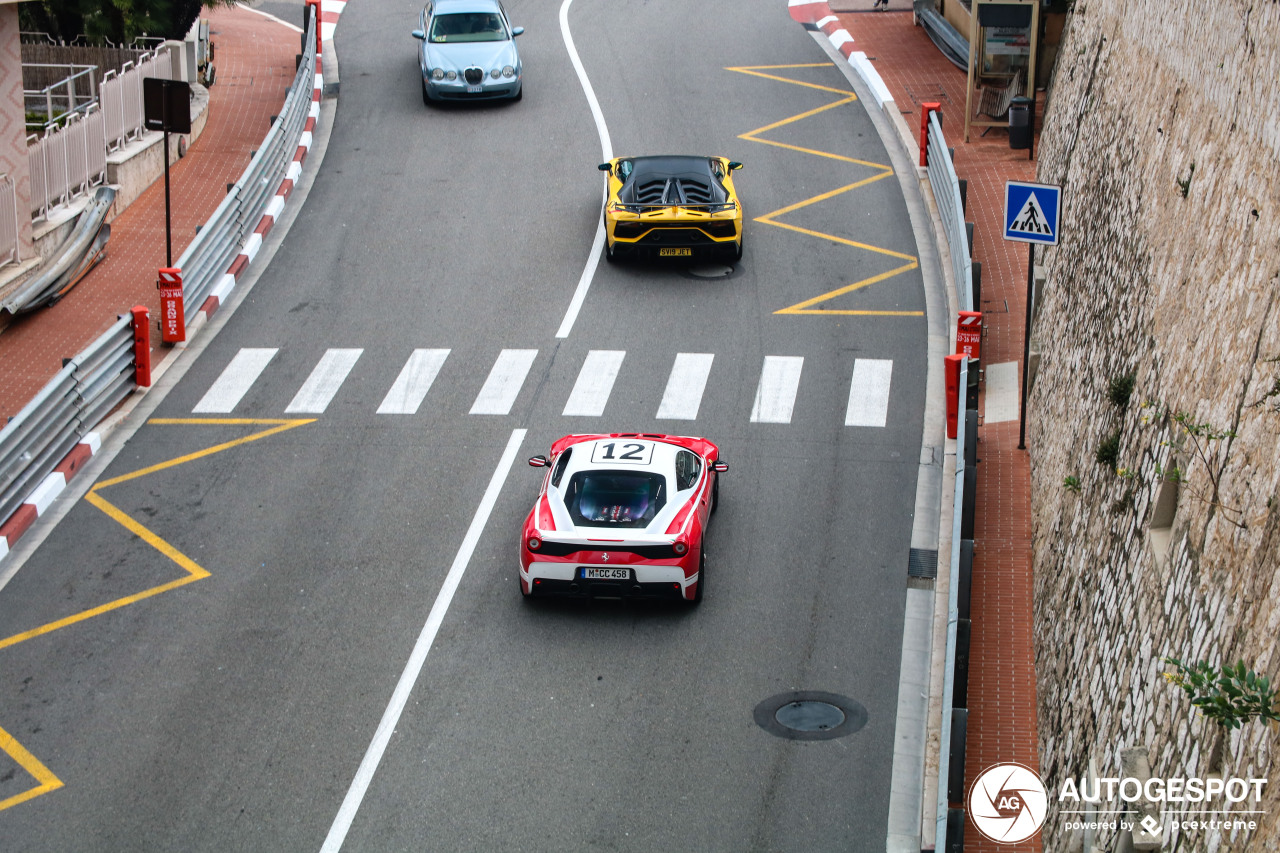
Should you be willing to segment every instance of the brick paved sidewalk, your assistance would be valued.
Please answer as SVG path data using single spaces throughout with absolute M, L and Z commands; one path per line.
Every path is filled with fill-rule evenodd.
M 215 50 L 216 81 L 209 91 L 209 119 L 202 134 L 170 169 L 173 257 L 175 262 L 225 196 L 227 185 L 238 181 L 269 129 L 272 117 L 280 112 L 294 75 L 300 36 L 288 27 L 267 21 L 258 13 L 239 7 L 205 9 Z M 62 360 L 76 355 L 136 304 L 147 305 L 158 318 L 157 269 L 165 265 L 165 211 L 164 182 L 162 176 L 112 221 L 106 259 L 57 304 L 16 318 L 0 331 L 0 423 L 17 414 L 62 367 Z M 153 347 L 159 335 L 153 331 Z
M 981 424 L 979 431 L 974 563 L 971 596 L 972 631 L 969 666 L 968 717 L 965 770 L 966 786 L 989 765 L 1015 761 L 1038 770 L 1035 678 L 1032 627 L 1032 594 L 1029 465 L 1028 452 L 1018 449 L 1019 423 L 1015 421 Z M 911 13 L 892 7 L 884 14 L 847 13 L 837 15 L 854 40 L 854 49 L 865 52 L 893 95 L 909 128 L 920 127 L 920 103 L 934 101 L 942 103 L 943 131 L 952 147 L 957 175 L 967 181 L 967 219 L 974 223 L 973 259 L 982 264 L 980 307 L 986 328 L 982 356 L 983 367 L 1005 362 L 1022 363 L 1028 250 L 1024 245 L 1003 240 L 1004 181 L 1034 181 L 1035 165 L 1024 150 L 1009 150 L 1007 131 L 995 128 L 984 138 L 973 131 L 970 144 L 963 143 L 966 76 L 940 53 L 921 28 L 913 25 Z M 987 841 L 967 822 L 964 837 L 965 851 L 1040 851 L 1039 835 L 1021 844 L 1005 845 Z M 979 413 L 985 412 L 985 387 L 980 396 Z

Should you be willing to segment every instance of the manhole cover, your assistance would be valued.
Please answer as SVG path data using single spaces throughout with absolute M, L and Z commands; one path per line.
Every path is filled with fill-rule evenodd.
M 736 271 L 736 267 L 728 264 L 711 263 L 694 265 L 686 268 L 682 271 L 689 277 L 708 279 L 715 279 L 732 277 Z
M 806 700 L 787 703 L 775 712 L 775 719 L 785 727 L 798 731 L 813 732 L 826 731 L 841 725 L 846 719 L 844 712 L 837 706 L 826 702 Z
M 776 736 L 796 740 L 819 740 L 839 738 L 857 731 L 867 724 L 868 713 L 860 703 L 841 695 L 819 691 L 793 691 L 769 697 L 755 707 L 753 717 L 758 726 Z

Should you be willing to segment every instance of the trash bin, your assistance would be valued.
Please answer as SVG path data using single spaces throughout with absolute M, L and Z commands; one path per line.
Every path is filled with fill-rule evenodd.
M 1030 98 L 1019 96 L 1011 99 L 1008 114 L 1009 148 L 1014 149 L 1030 149 L 1032 142 L 1032 109 L 1035 102 Z

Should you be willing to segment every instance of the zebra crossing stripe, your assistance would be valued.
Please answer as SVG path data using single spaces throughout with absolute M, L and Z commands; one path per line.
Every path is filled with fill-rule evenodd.
M 450 349 L 415 349 L 403 367 L 395 382 L 377 409 L 377 414 L 412 414 L 416 413 L 449 354 Z
M 538 352 L 536 349 L 503 349 L 469 412 L 474 414 L 507 415 L 510 411 Z
M 714 354 L 678 353 L 675 359 L 662 400 L 656 415 L 656 419 L 696 420 L 701 400 L 714 358 Z
M 277 352 L 278 348 L 242 348 L 236 355 L 193 409 L 193 413 L 231 413 Z
M 625 355 L 625 351 L 590 350 L 579 373 L 573 389 L 563 411 L 561 416 L 578 416 L 597 417 L 602 416 Z
M 318 414 L 323 413 L 362 354 L 364 349 L 347 349 L 335 348 L 327 350 L 286 409 L 286 413 L 301 413 Z
M 751 415 L 751 423 L 790 423 L 804 361 L 803 357 L 766 356 L 758 385 Z
M 885 427 L 887 420 L 892 364 L 892 360 L 858 359 L 855 361 L 845 421 L 845 426 Z

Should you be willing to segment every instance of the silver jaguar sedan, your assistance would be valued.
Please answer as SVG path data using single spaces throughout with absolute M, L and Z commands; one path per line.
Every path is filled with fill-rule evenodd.
M 523 27 L 511 27 L 506 12 L 499 0 L 435 0 L 427 3 L 421 14 L 421 28 L 411 34 L 422 43 L 419 55 L 424 103 L 452 100 L 522 99 L 522 64 L 513 38 L 525 31 Z

